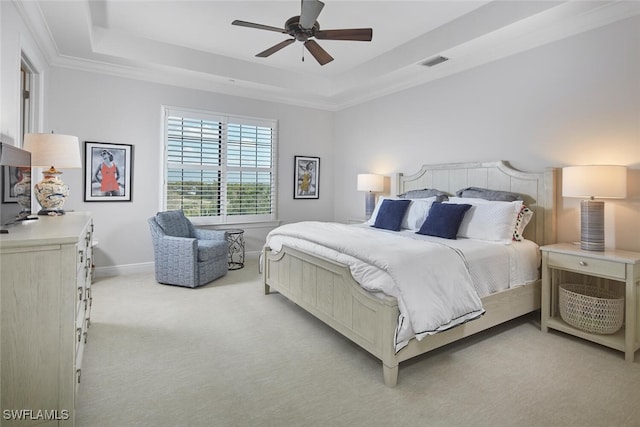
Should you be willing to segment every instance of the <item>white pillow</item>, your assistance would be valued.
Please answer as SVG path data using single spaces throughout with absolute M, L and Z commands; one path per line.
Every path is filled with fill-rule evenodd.
M 470 198 L 451 196 L 443 203 L 469 204 L 473 205 L 482 204 L 494 203 L 494 202 L 486 199 L 478 198 Z M 504 203 L 512 203 L 510 202 L 501 202 Z
M 427 217 L 432 204 L 436 201 L 437 197 L 433 196 L 428 198 L 412 199 L 410 204 L 404 217 L 400 228 L 415 231 L 419 230 Z
M 401 225 L 401 229 L 406 229 L 415 231 L 419 230 L 427 216 L 432 203 L 436 201 L 437 197 L 433 196 L 433 197 L 414 199 L 409 199 L 411 202 L 403 218 Z M 370 218 L 365 224 L 372 226 L 375 222 L 380 206 L 385 199 L 398 200 L 408 200 L 404 198 L 381 196 L 378 201 Z
M 444 203 L 462 203 L 471 204 L 472 206 L 466 214 L 459 228 L 457 236 L 462 237 L 501 242 L 507 244 L 512 241 L 518 215 L 522 207 L 523 201 L 506 202 L 500 201 L 490 201 L 483 199 L 451 197 Z

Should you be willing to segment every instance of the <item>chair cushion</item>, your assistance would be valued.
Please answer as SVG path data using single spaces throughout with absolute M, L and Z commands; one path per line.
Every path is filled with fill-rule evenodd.
M 178 210 L 172 211 L 158 212 L 156 216 L 157 222 L 167 235 L 177 237 L 185 237 L 190 238 L 191 236 L 189 220 L 185 217 L 183 212 Z
M 197 240 L 198 250 L 198 260 L 199 262 L 212 260 L 221 257 L 227 257 L 228 253 L 228 245 L 226 240 L 222 241 L 218 240 Z

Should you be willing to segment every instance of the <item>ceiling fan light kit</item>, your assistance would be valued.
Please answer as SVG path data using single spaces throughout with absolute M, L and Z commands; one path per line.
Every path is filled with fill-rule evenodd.
M 289 18 L 285 23 L 285 27 L 281 28 L 239 20 L 233 20 L 232 25 L 277 32 L 290 35 L 292 38 L 279 43 L 255 55 L 259 57 L 267 57 L 271 55 L 296 41 L 300 41 L 320 65 L 325 65 L 333 60 L 330 54 L 319 45 L 313 38 L 322 40 L 367 41 L 372 41 L 372 28 L 342 29 L 321 30 L 317 19 L 325 3 L 318 0 L 301 0 L 301 15 Z

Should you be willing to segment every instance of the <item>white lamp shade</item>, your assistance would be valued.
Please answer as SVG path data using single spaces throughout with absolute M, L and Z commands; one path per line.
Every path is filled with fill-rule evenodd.
M 78 137 L 74 136 L 48 133 L 31 133 L 25 135 L 23 147 L 26 150 L 31 152 L 32 166 L 37 167 L 75 168 L 82 168 Z
M 357 174 L 357 190 L 360 191 L 376 192 L 380 192 L 384 190 L 384 178 L 382 175 L 370 174 Z
M 626 198 L 627 176 L 626 166 L 604 165 L 590 165 L 588 166 L 575 166 L 563 168 L 562 185 L 562 196 L 567 197 L 598 198 Z

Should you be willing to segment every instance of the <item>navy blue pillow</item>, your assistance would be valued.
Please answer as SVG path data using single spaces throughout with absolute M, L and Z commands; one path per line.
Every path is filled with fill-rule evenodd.
M 456 239 L 457 233 L 465 214 L 472 206 L 468 204 L 457 204 L 433 203 L 429 211 L 428 215 L 417 234 L 427 235 L 451 239 Z
M 400 231 L 402 221 L 408 207 L 411 202 L 410 200 L 395 200 L 385 199 L 380 206 L 373 227 L 395 231 Z

